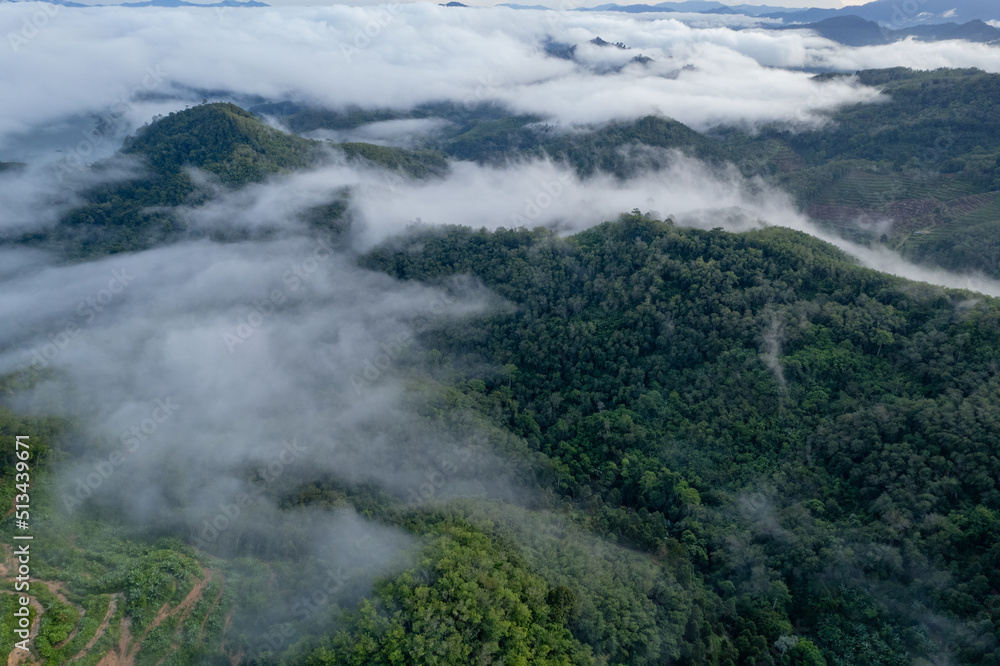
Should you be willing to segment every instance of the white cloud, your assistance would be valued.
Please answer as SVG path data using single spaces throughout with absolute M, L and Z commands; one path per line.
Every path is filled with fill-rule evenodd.
M 329 140 L 337 143 L 348 142 L 362 142 L 402 147 L 416 147 L 422 139 L 440 133 L 449 123 L 441 119 L 433 118 L 415 119 L 401 119 L 368 123 L 352 130 L 326 130 L 322 129 L 304 133 L 306 137 L 319 140 Z
M 977 67 L 991 73 L 1000 73 L 1000 48 L 988 45 L 955 40 L 936 42 L 920 42 L 908 37 L 908 39 L 887 45 L 855 48 L 831 48 L 814 56 L 814 64 L 849 71 L 871 68 L 882 68 L 905 66 L 921 70 L 931 70 L 941 68 L 960 68 Z
M 761 122 L 787 117 L 815 121 L 814 112 L 872 99 L 873 92 L 844 81 L 817 85 L 808 74 L 780 69 L 833 67 L 845 70 L 903 64 L 920 67 L 973 66 L 1000 72 L 1000 49 L 982 45 L 908 42 L 864 49 L 849 49 L 812 35 L 796 32 L 692 27 L 672 18 L 649 20 L 626 15 L 580 12 L 529 12 L 501 8 L 460 11 L 425 3 L 367 8 L 342 6 L 279 8 L 260 10 L 61 9 L 12 51 L 0 75 L 0 97 L 6 101 L 0 124 L 0 154 L 10 154 L 29 134 L 31 144 L 54 127 L 65 126 L 65 134 L 52 135 L 53 148 L 78 142 L 95 115 L 109 115 L 126 129 L 201 98 L 193 89 L 295 99 L 331 107 L 350 105 L 401 107 L 447 99 L 464 102 L 498 98 L 522 111 L 550 115 L 566 123 L 598 122 L 658 112 L 699 128 L 720 122 Z M 20 35 L 42 5 L 31 3 L 0 4 L 0 34 Z M 546 36 L 577 47 L 586 66 L 545 56 L 541 48 Z M 640 53 L 654 59 L 648 66 L 628 65 L 619 75 L 595 73 Z M 586 42 L 596 36 L 627 43 L 632 51 L 591 48 Z

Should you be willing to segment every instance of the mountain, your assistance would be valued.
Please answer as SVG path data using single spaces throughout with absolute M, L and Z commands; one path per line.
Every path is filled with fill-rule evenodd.
M 189 166 L 204 169 L 219 176 L 223 182 L 236 185 L 259 180 L 282 169 L 303 167 L 312 162 L 317 156 L 317 143 L 272 129 L 254 115 L 230 103 L 201 104 L 181 112 L 172 113 L 143 128 L 123 144 L 122 153 L 145 157 L 155 172 L 164 174 L 178 172 L 181 168 Z
M 910 3 L 901 3 L 894 0 L 875 0 L 863 5 L 846 7 L 838 10 L 814 9 L 791 12 L 772 12 L 764 15 L 769 17 L 780 18 L 786 23 L 810 23 L 837 16 L 853 15 L 878 23 L 891 29 L 900 29 L 918 25 L 953 22 L 1000 20 L 1000 3 L 990 0 L 917 0 Z
M 125 140 L 118 156 L 138 158 L 145 169 L 130 180 L 99 186 L 82 194 L 84 204 L 68 212 L 53 230 L 25 239 L 33 243 L 58 245 L 66 256 L 75 258 L 142 249 L 182 237 L 187 231 L 185 221 L 172 210 L 181 205 L 204 203 L 212 193 L 191 178 L 190 169 L 198 169 L 214 177 L 223 187 L 234 190 L 276 175 L 315 165 L 336 149 L 350 161 L 385 170 L 390 178 L 424 179 L 444 175 L 450 167 L 443 153 L 432 150 L 410 150 L 362 143 L 324 144 L 274 129 L 253 114 L 231 103 L 211 103 L 196 106 L 158 118 Z M 329 233 L 343 232 L 345 204 L 340 198 L 329 205 L 308 211 L 304 221 Z M 262 110 L 294 112 L 299 108 L 294 105 L 262 106 Z M 99 174 L 107 165 L 99 162 L 92 167 Z M 376 112 L 365 117 L 369 120 L 379 116 Z
M 622 176 L 631 175 L 627 160 L 623 156 L 623 150 L 635 145 L 679 150 L 707 161 L 721 163 L 724 159 L 724 153 L 718 143 L 678 122 L 665 118 L 647 117 L 631 123 L 612 123 L 586 134 L 570 135 L 556 138 L 543 144 L 543 150 L 554 159 L 563 160 L 573 165 L 582 176 L 591 175 L 597 170 Z M 655 164 L 657 157 L 648 154 L 644 159 L 648 168 Z
M 799 26 L 783 26 L 788 27 L 803 28 L 812 30 L 826 38 L 848 46 L 865 46 L 890 43 L 890 41 L 882 27 L 875 23 L 854 15 L 846 15 L 828 18 L 818 22 Z
M 59 245 L 66 256 L 79 257 L 141 249 L 177 237 L 185 225 L 170 210 L 184 203 L 201 203 L 209 195 L 189 175 L 188 168 L 198 168 L 214 176 L 224 187 L 237 188 L 289 169 L 302 168 L 316 162 L 323 155 L 321 144 L 275 130 L 245 110 L 228 103 L 204 104 L 158 118 L 126 140 L 120 152 L 122 156 L 138 158 L 146 169 L 132 179 L 99 186 L 82 194 L 84 204 L 66 214 L 55 228 L 30 238 L 32 243 Z M 106 166 L 100 163 L 93 168 L 99 175 Z
M 848 13 L 858 15 L 858 12 L 842 12 L 839 10 L 820 8 L 810 8 L 803 10 L 780 10 L 759 14 L 764 18 L 776 18 L 781 19 L 787 24 L 797 23 L 800 24 L 816 22 Z
M 118 515 L 93 502 L 79 521 L 52 507 L 59 501 L 46 482 L 48 460 L 78 461 L 81 429 L 46 416 L 21 417 L 0 404 L 0 431 L 31 435 L 38 535 L 47 555 L 39 597 L 45 618 L 34 647 L 48 663 L 96 662 L 117 649 L 141 663 L 370 665 L 459 663 L 831 666 L 835 664 L 994 664 L 1000 642 L 1000 470 L 995 437 L 1000 428 L 1000 299 L 913 282 L 861 267 L 833 244 L 778 226 L 741 233 L 685 228 L 637 209 L 573 236 L 541 228 L 419 227 L 367 249 L 331 249 L 336 262 L 401 295 L 471 284 L 494 305 L 444 317 L 424 317 L 409 348 L 390 349 L 393 371 L 406 380 L 407 436 L 387 432 L 399 451 L 379 461 L 388 478 L 417 468 L 430 495 L 406 497 L 350 472 L 329 468 L 276 485 L 248 473 L 247 482 L 277 514 L 358 513 L 407 538 L 400 564 L 340 585 L 340 572 L 318 598 L 302 572 L 330 571 L 329 551 L 308 555 L 315 532 L 295 529 L 287 548 L 264 549 L 274 535 L 241 527 L 224 538 L 253 556 L 211 557 L 195 536 L 121 526 Z M 449 117 L 457 127 L 437 139 L 442 149 L 484 161 L 543 155 L 588 173 L 653 175 L 657 166 L 633 147 L 676 148 L 718 165 L 726 161 L 787 191 L 816 213 L 909 208 L 940 223 L 928 237 L 939 256 L 965 252 L 963 266 L 999 247 L 997 204 L 1000 200 L 1000 76 L 973 70 L 918 72 L 899 68 L 858 72 L 858 82 L 885 90 L 885 103 L 840 109 L 829 126 L 808 130 L 776 126 L 701 134 L 675 121 L 652 117 L 549 137 L 536 119 L 489 106 L 426 105 L 391 117 Z M 183 208 L 273 175 L 309 167 L 322 157 L 319 144 L 275 130 L 232 104 L 204 104 L 157 119 L 125 143 L 122 153 L 146 164 L 140 179 L 94 189 L 52 234 L 22 241 L 49 250 L 76 249 L 73 260 L 166 245 L 185 238 Z M 471 491 L 425 499 L 464 472 L 412 450 L 430 436 L 474 445 L 471 480 L 510 471 L 513 501 Z M 440 153 L 344 143 L 346 157 L 414 178 L 435 178 L 448 167 Z M 268 106 L 308 126 L 350 127 L 386 118 L 385 110 L 310 112 L 296 104 Z M 310 234 L 342 233 L 351 223 L 340 200 L 314 210 Z M 55 374 L 0 376 L 4 396 L 36 381 L 43 408 Z M 316 299 L 269 312 L 308 324 L 303 306 L 329 310 L 336 300 L 325 290 Z M 200 188 L 187 174 L 194 167 L 217 178 L 222 187 Z M 309 375 L 324 407 L 342 398 L 323 393 L 320 372 Z M 0 477 L 16 475 L 17 456 L 0 456 Z M 384 433 L 374 420 L 357 447 Z M 0 526 L 6 539 L 17 528 L 10 516 Z M 15 597 L 0 594 L 0 608 L 11 610 Z
M 792 12 L 797 10 L 778 6 L 741 4 L 737 5 L 731 5 L 718 2 L 698 0 L 689 0 L 685 2 L 662 2 L 655 6 L 672 9 L 679 12 L 738 14 L 756 16 L 771 12 Z
M 602 47 L 613 47 L 617 48 L 621 50 L 627 50 L 628 47 L 623 43 L 619 42 L 614 43 L 608 42 L 599 36 L 598 36 L 588 42 L 594 45 Z
M 746 176 L 762 178 L 792 195 L 801 209 L 831 232 L 865 244 L 886 246 L 919 263 L 962 271 L 975 270 L 1000 278 L 1000 236 L 995 225 L 1000 216 L 1000 120 L 994 100 L 1000 98 L 1000 75 L 974 70 L 943 70 L 924 72 L 899 68 L 857 72 L 859 82 L 883 90 L 883 103 L 849 106 L 830 114 L 831 123 L 820 129 L 789 128 L 777 123 L 751 135 L 734 128 L 718 128 L 705 135 L 667 118 L 651 117 L 563 134 L 546 124 L 543 118 L 514 114 L 502 108 L 485 105 L 472 109 L 428 105 L 407 111 L 374 109 L 325 112 L 278 104 L 265 108 L 298 132 L 323 128 L 342 130 L 373 122 L 403 118 L 442 118 L 449 126 L 426 146 L 456 158 L 494 165 L 543 156 L 569 164 L 583 177 L 600 170 L 623 180 L 664 167 L 663 153 L 644 148 L 676 149 L 715 165 L 736 164 Z M 827 23 L 828 35 L 850 39 L 849 28 L 861 19 L 839 17 Z M 576 45 L 551 43 L 546 46 L 554 57 L 573 58 Z M 874 23 L 863 23 L 873 41 L 885 37 Z M 950 34 L 962 27 L 944 25 L 925 28 Z M 848 26 L 847 37 L 831 32 Z M 895 32 L 886 31 L 887 38 L 898 39 Z
M 849 46 L 868 46 L 886 44 L 912 37 L 925 41 L 962 40 L 990 44 L 1000 43 L 1000 29 L 978 20 L 959 25 L 954 23 L 930 24 L 894 30 L 890 30 L 876 23 L 852 14 L 832 17 L 815 23 L 786 25 L 766 25 L 761 28 L 778 30 L 799 29 L 809 29 L 828 39 Z
M 888 29 L 875 22 L 852 15 L 836 16 L 813 23 L 784 25 L 764 25 L 760 28 L 776 30 L 805 29 L 811 30 L 826 38 L 848 46 L 860 47 L 886 44 L 912 37 L 922 41 L 964 40 L 972 42 L 991 44 L 1000 44 L 1000 29 L 979 20 L 975 20 L 961 25 L 954 23 L 931 24 L 893 30 Z
M 578 601 L 565 626 L 594 653 L 565 663 L 878 664 L 929 662 L 954 649 L 954 663 L 980 663 L 994 654 L 996 628 L 949 633 L 956 641 L 941 648 L 942 632 L 926 618 L 945 612 L 966 629 L 1000 588 L 1000 572 L 991 565 L 1000 551 L 1000 469 L 992 434 L 1000 425 L 1000 377 L 981 371 L 996 364 L 1000 301 L 922 286 L 859 268 L 833 247 L 792 230 L 774 228 L 743 234 L 685 229 L 636 213 L 565 239 L 543 230 L 477 230 L 452 226 L 393 241 L 366 256 L 364 265 L 404 280 L 443 285 L 452 276 L 471 275 L 514 305 L 507 311 L 429 331 L 422 341 L 443 359 L 440 376 L 454 376 L 453 404 L 471 405 L 518 434 L 547 461 L 545 478 L 589 513 L 597 530 L 653 554 L 669 573 L 692 568 L 696 576 L 666 574 L 657 593 L 613 593 L 616 599 L 632 599 L 626 625 L 606 633 L 589 584 L 556 578 L 573 587 Z M 464 558 L 442 556 L 443 567 L 421 566 L 379 586 L 368 613 L 347 617 L 347 629 L 315 652 L 336 663 L 390 664 L 390 655 L 416 650 L 407 627 L 424 621 L 436 628 L 433 643 L 480 646 L 481 634 L 450 616 L 444 598 L 473 607 L 480 588 L 454 584 L 483 574 L 456 564 Z M 529 540 L 520 552 L 543 578 L 575 561 L 543 566 L 545 547 Z M 539 640 L 563 635 L 556 629 L 529 632 L 523 655 Z M 946 592 L 958 581 L 971 581 L 968 600 Z M 785 649 L 802 650 L 790 659 L 772 646 L 794 632 Z M 513 517 L 499 531 L 516 541 Z M 555 655 L 575 648 L 562 642 L 551 647 Z M 483 566 L 494 566 L 495 555 L 482 555 Z M 484 364 L 504 371 L 476 373 Z
M 845 7 L 841 9 L 811 8 L 803 9 L 761 5 L 728 5 L 718 2 L 698 0 L 690 0 L 686 2 L 664 2 L 650 5 L 644 4 L 623 5 L 615 3 L 603 4 L 598 6 L 577 8 L 576 11 L 612 11 L 628 13 L 677 12 L 715 14 L 739 14 L 766 18 L 781 19 L 785 25 L 800 24 L 813 24 L 830 19 L 842 19 L 852 16 L 872 22 L 892 30 L 899 30 L 915 26 L 956 22 L 1000 20 L 1000 3 L 990 0 L 918 0 L 909 4 L 891 0 L 875 0 L 867 4 Z M 515 8 L 529 8 L 524 6 L 505 4 Z M 865 38 L 861 37 L 853 41 L 865 42 Z M 835 31 L 842 32 L 843 28 L 833 27 Z M 543 9 L 540 5 L 530 8 Z
M 897 38 L 911 36 L 924 41 L 937 41 L 955 39 L 992 44 L 1000 44 L 1000 29 L 977 19 L 963 24 L 947 23 L 917 26 L 896 31 L 889 31 L 889 34 Z

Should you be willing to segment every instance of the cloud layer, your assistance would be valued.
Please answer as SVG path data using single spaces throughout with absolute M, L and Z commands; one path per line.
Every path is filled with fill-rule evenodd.
M 519 111 L 541 114 L 565 123 L 592 123 L 659 113 L 701 129 L 721 122 L 751 123 L 782 119 L 816 122 L 818 114 L 844 104 L 871 100 L 876 93 L 847 81 L 818 83 L 791 68 L 855 70 L 859 68 L 905 64 L 916 67 L 973 66 L 1000 72 L 1000 48 L 956 42 L 926 44 L 912 41 L 858 49 L 844 47 L 807 33 L 727 28 L 721 23 L 731 18 L 700 18 L 716 24 L 693 27 L 675 18 L 654 19 L 605 13 L 519 11 L 501 8 L 460 11 L 427 3 L 370 7 L 329 6 L 256 10 L 214 9 L 205 10 L 96 8 L 74 9 L 39 3 L 0 4 L 0 35 L 6 35 L 0 93 L 6 108 L 0 123 L 0 159 L 48 141 L 53 150 L 77 144 L 97 117 L 112 118 L 119 127 L 132 128 L 160 113 L 199 101 L 202 94 L 290 98 L 335 108 L 351 105 L 407 108 L 426 101 L 503 101 Z M 578 63 L 544 55 L 545 40 L 580 45 Z M 640 53 L 654 60 L 646 65 L 629 63 L 619 74 L 600 74 L 601 65 L 620 65 Z M 626 43 L 632 51 L 588 46 L 595 36 Z
M 282 176 L 184 211 L 195 232 L 238 231 L 258 240 L 225 244 L 192 239 L 167 247 L 68 266 L 40 250 L 4 249 L 0 257 L 0 374 L 31 365 L 46 372 L 45 380 L 13 399 L 17 409 L 71 416 L 80 425 L 58 483 L 66 511 L 102 506 L 143 524 L 154 524 L 217 551 L 280 555 L 286 529 L 308 526 L 314 534 L 373 533 L 383 553 L 401 549 L 407 540 L 349 515 L 279 514 L 270 497 L 295 481 L 332 477 L 375 483 L 406 501 L 453 495 L 514 493 L 502 465 L 490 454 L 492 434 L 470 421 L 446 426 L 425 419 L 407 383 L 406 364 L 423 358 L 416 334 L 430 322 L 457 320 L 504 305 L 471 280 L 435 288 L 402 282 L 358 268 L 353 256 L 415 223 L 499 227 L 546 225 L 573 233 L 638 207 L 687 225 L 740 231 L 770 223 L 795 228 L 831 241 L 874 268 L 941 285 L 969 287 L 1000 297 L 998 283 L 922 269 L 886 252 L 855 246 L 821 232 L 783 195 L 730 169 L 709 167 L 676 152 L 649 155 L 666 168 L 623 182 L 601 173 L 584 180 L 565 167 L 542 159 L 494 167 L 456 161 L 445 178 L 411 183 L 337 157 L 318 169 Z M 660 114 L 702 129 L 721 123 L 754 124 L 778 119 L 811 125 L 842 104 L 875 101 L 879 93 L 848 78 L 819 83 L 797 68 L 853 70 L 873 66 L 978 66 L 1000 72 L 1000 49 L 949 42 L 850 49 L 808 34 L 685 24 L 677 20 L 584 13 L 446 9 L 430 4 L 365 8 L 340 6 L 256 11 L 71 9 L 51 5 L 0 3 L 0 35 L 7 35 L 0 77 L 0 158 L 31 161 L 27 169 L 0 174 L 0 234 L 51 226 L 95 176 L 77 167 L 115 152 L 125 134 L 158 115 L 209 98 L 296 100 L 330 108 L 351 106 L 408 108 L 427 101 L 476 103 L 493 100 L 566 126 Z M 311 238 L 300 216 L 305 209 L 332 201 L 348 188 L 352 249 L 340 254 Z M 405 143 L 409 135 L 439 130 L 437 121 L 381 122 L 328 138 Z M 266 489 L 253 504 L 254 519 L 239 529 L 207 531 L 236 501 Z M 574 61 L 545 55 L 545 43 L 578 44 Z M 121 161 L 101 178 L 136 174 L 141 167 Z M 597 36 L 630 45 L 628 51 L 588 44 Z M 46 161 L 75 166 L 57 178 Z M 640 53 L 653 59 L 647 64 L 630 62 Z

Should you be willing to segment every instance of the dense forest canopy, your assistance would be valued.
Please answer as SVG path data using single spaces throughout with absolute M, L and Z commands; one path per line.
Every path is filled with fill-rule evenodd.
M 853 266 L 836 250 L 801 234 L 775 229 L 739 235 L 683 230 L 635 214 L 563 241 L 545 232 L 448 230 L 373 252 L 366 264 L 405 279 L 439 280 L 451 274 L 471 273 L 518 306 L 517 313 L 427 334 L 428 345 L 445 353 L 440 371 L 497 421 L 519 434 L 550 461 L 544 482 L 586 508 L 593 530 L 656 554 L 682 552 L 699 576 L 710 619 L 673 658 L 698 663 L 714 645 L 716 659 L 771 664 L 773 645 L 795 625 L 833 663 L 907 663 L 916 654 L 931 658 L 944 640 L 966 661 L 996 660 L 996 641 L 973 629 L 995 593 L 998 544 L 987 535 L 997 526 L 997 454 L 990 434 L 999 424 L 990 404 L 997 399 L 997 303 L 922 287 Z M 944 635 L 921 615 L 948 617 L 967 628 Z M 477 377 L 463 373 L 484 357 L 504 373 Z M 966 524 L 976 535 L 940 542 L 945 530 Z M 422 253 L 406 251 L 409 242 L 421 243 Z M 928 582 L 949 579 L 947 591 Z
M 244 469 L 246 483 L 285 516 L 356 515 L 399 537 L 399 552 L 358 566 L 353 579 L 308 552 L 314 537 L 297 525 L 275 535 L 250 527 L 221 539 L 129 524 L 98 503 L 68 514 L 51 470 L 85 457 L 86 439 L 73 419 L 17 413 L 18 397 L 60 377 L 58 368 L 29 367 L 1 379 L 0 433 L 33 436 L 39 532 L 47 545 L 34 563 L 43 580 L 33 617 L 43 615 L 34 651 L 52 663 L 94 663 L 116 650 L 140 664 L 648 664 L 793 665 L 1000 664 L 1000 301 L 973 292 L 949 290 L 864 269 L 842 250 L 804 233 L 774 226 L 743 233 L 687 228 L 638 210 L 570 236 L 546 229 L 422 225 L 359 251 L 353 244 L 352 192 L 346 188 L 300 215 L 300 232 L 375 283 L 448 292 L 461 283 L 488 304 L 452 317 L 426 317 L 380 372 L 397 380 L 401 403 L 413 416 L 408 432 L 374 431 L 370 439 L 398 443 L 380 471 L 401 474 L 427 463 L 419 441 L 478 442 L 475 453 L 432 469 L 421 496 L 320 469 L 277 483 Z M 274 229 L 209 234 L 190 225 L 185 210 L 307 168 L 344 162 L 385 176 L 388 183 L 440 183 L 460 159 L 496 165 L 542 157 L 573 168 L 581 178 L 604 172 L 624 182 L 640 170 L 659 170 L 671 149 L 786 189 L 803 209 L 854 240 L 896 248 L 926 263 L 998 274 L 998 81 L 980 70 L 860 71 L 859 83 L 881 87 L 885 102 L 840 109 L 823 128 L 720 128 L 704 134 L 660 116 L 564 132 L 536 116 L 515 114 L 495 105 L 427 104 L 408 111 L 373 109 L 321 110 L 284 102 L 259 107 L 295 131 L 348 130 L 374 122 L 441 119 L 444 129 L 407 148 L 353 141 L 324 143 L 277 130 L 232 103 L 204 104 L 154 120 L 126 142 L 119 156 L 142 165 L 139 176 L 93 187 L 51 228 L 4 242 L 58 251 L 67 263 L 137 252 L 195 239 L 235 245 L 279 233 Z M 438 478 L 503 478 L 505 492 L 436 494 Z M 3 646 L 13 645 L 13 595 L 1 595 Z M 843 221 L 862 215 L 899 215 L 885 231 Z M 1 476 L 14 479 L 18 459 L 4 448 Z M 304 319 L 305 311 L 276 303 L 269 313 Z M 12 505 L 17 489 L 4 482 L 0 496 Z

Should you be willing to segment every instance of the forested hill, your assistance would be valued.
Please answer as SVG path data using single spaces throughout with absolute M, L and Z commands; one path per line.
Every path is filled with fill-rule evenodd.
M 882 245 L 913 260 L 961 272 L 978 271 L 1000 278 L 1000 112 L 1000 75 L 973 69 L 921 71 L 899 68 L 817 75 L 816 82 L 847 76 L 883 92 L 878 103 L 850 105 L 828 114 L 827 122 L 813 128 L 778 121 L 750 132 L 741 127 L 716 127 L 700 133 L 670 118 L 652 116 L 563 132 L 543 118 L 517 114 L 496 105 L 424 105 L 408 110 L 373 109 L 319 110 L 292 104 L 261 105 L 258 111 L 276 115 L 296 131 L 332 130 L 344 131 L 394 119 L 438 119 L 443 121 L 439 130 L 424 139 L 425 148 L 441 151 L 455 158 L 495 164 L 545 156 L 573 167 L 584 178 L 600 170 L 624 179 L 648 173 L 671 163 L 665 152 L 645 148 L 678 150 L 714 165 L 736 164 L 745 176 L 759 176 L 793 196 L 803 212 L 832 231 L 863 244 Z
M 191 236 L 179 207 L 201 205 L 219 192 L 193 180 L 190 169 L 199 169 L 225 189 L 238 189 L 274 176 L 317 165 L 330 154 L 330 146 L 271 128 L 258 117 L 231 103 L 208 103 L 155 118 L 126 141 L 115 158 L 134 160 L 129 179 L 115 178 L 118 160 L 101 161 L 89 167 L 95 179 L 106 182 L 82 192 L 82 205 L 67 212 L 53 229 L 37 232 L 18 241 L 60 249 L 65 256 L 76 259 L 141 250 Z M 431 151 L 411 151 L 362 143 L 349 143 L 338 147 L 348 159 L 368 162 L 406 177 L 419 178 L 445 174 L 449 165 L 442 155 Z M 340 225 L 345 206 L 343 200 L 309 213 L 309 223 L 329 229 Z M 62 180 L 70 174 L 65 168 L 57 173 Z M 0 171 L 19 165 L 0 163 Z
M 203 169 L 225 187 L 236 188 L 260 181 L 273 174 L 315 164 L 321 155 L 319 143 L 274 130 L 255 116 L 232 104 L 219 103 L 202 105 L 154 119 L 126 141 L 118 156 L 136 160 L 132 177 L 124 180 L 113 178 L 116 163 L 101 162 L 91 166 L 94 176 L 108 182 L 89 189 L 82 194 L 82 205 L 65 214 L 55 228 L 34 234 L 24 241 L 60 248 L 63 254 L 76 258 L 143 249 L 178 238 L 184 224 L 173 211 L 177 206 L 204 203 L 210 194 L 192 179 L 188 168 Z M 64 180 L 70 173 L 64 169 L 57 174 Z
M 282 169 L 301 168 L 314 162 L 317 157 L 317 143 L 278 131 L 266 125 L 256 116 L 233 104 L 216 103 L 202 105 L 158 119 L 141 130 L 123 145 L 122 153 L 144 157 L 151 170 L 158 174 L 171 174 L 187 166 L 201 168 L 217 175 L 224 183 L 235 185 L 258 181 Z
M 43 620 L 34 648 L 41 659 L 94 663 L 115 651 L 138 664 L 1000 665 L 1000 300 L 914 283 L 860 267 L 832 245 L 800 232 L 774 227 L 737 234 L 676 227 L 636 211 L 567 238 L 549 230 L 421 227 L 360 254 L 346 243 L 330 251 L 376 285 L 403 281 L 452 288 L 458 275 L 483 285 L 489 307 L 455 318 L 422 317 L 414 340 L 383 370 L 396 379 L 407 429 L 376 421 L 357 450 L 377 438 L 394 454 L 379 459 L 386 479 L 425 469 L 427 456 L 413 443 L 428 439 L 449 444 L 476 439 L 477 457 L 454 475 L 464 480 L 501 477 L 504 492 L 411 498 L 390 483 L 364 482 L 321 465 L 274 486 L 245 468 L 234 470 L 285 516 L 341 511 L 405 535 L 410 545 L 394 571 L 369 586 L 371 568 L 347 582 L 305 590 L 329 562 L 312 553 L 316 535 L 297 527 L 273 550 L 255 543 L 254 530 L 228 532 L 238 557 L 223 560 L 213 546 L 186 535 L 122 525 L 119 514 L 89 505 L 68 516 L 47 477 L 52 460 L 86 463 L 81 431 L 58 419 L 21 418 L 0 407 L 0 431 L 32 435 L 38 485 L 33 514 L 46 545 L 31 565 L 65 597 L 37 592 Z M 84 193 L 85 205 L 67 214 L 51 234 L 25 240 L 50 249 L 58 242 L 71 259 L 139 250 L 180 238 L 178 204 L 207 200 L 186 167 L 202 167 L 227 191 L 312 162 L 316 143 L 278 133 L 231 105 L 204 105 L 157 121 L 127 143 L 123 154 L 144 161 L 142 177 Z M 578 141 L 550 138 L 523 150 L 548 153 L 578 168 L 624 170 L 635 166 L 617 151 L 635 135 L 663 147 L 680 144 L 708 160 L 726 161 L 737 149 L 760 159 L 743 167 L 799 187 L 805 201 L 882 173 L 911 172 L 902 134 L 930 137 L 930 119 L 944 103 L 935 91 L 976 81 L 989 91 L 996 81 L 977 72 L 941 74 L 941 82 L 903 70 L 867 74 L 900 92 L 939 105 L 896 134 L 890 105 L 844 110 L 840 119 L 880 129 L 878 144 L 825 143 L 840 130 L 705 137 L 664 119 L 612 125 L 577 136 Z M 449 164 L 435 151 L 343 144 L 345 159 L 365 160 L 413 179 L 447 174 Z M 988 164 L 997 143 L 978 143 L 955 124 L 962 174 L 936 172 L 934 184 L 994 187 Z M 515 130 L 517 143 L 531 134 L 527 117 L 472 121 L 441 148 L 505 145 L 499 140 Z M 341 199 L 307 212 L 316 217 L 302 230 L 329 240 L 351 222 Z M 0 377 L 0 393 L 14 397 L 59 368 Z M 331 301 L 273 307 L 274 322 L 298 323 L 308 306 L 330 309 Z M 971 124 L 993 117 L 972 97 L 963 102 Z M 2 478 L 15 478 L 17 460 L 11 447 L 0 461 Z M 12 613 L 3 612 L 0 633 L 13 646 Z M 309 598 L 312 610 L 304 615 L 280 611 Z M 6 484 L 0 498 L 11 505 L 17 490 Z M 0 608 L 14 608 L 14 596 L 0 595 Z
M 919 660 L 998 663 L 1000 572 L 1000 460 L 995 432 L 1000 432 L 999 304 L 994 300 L 903 281 L 853 265 L 837 250 L 804 234 L 775 228 L 740 235 L 682 229 L 634 214 L 562 241 L 546 230 L 485 232 L 451 227 L 372 252 L 366 264 L 403 279 L 437 282 L 455 274 L 472 274 L 516 305 L 515 311 L 429 332 L 423 342 L 443 355 L 435 373 L 461 391 L 462 400 L 521 437 L 550 462 L 537 484 L 571 500 L 598 534 L 674 562 L 643 620 L 663 643 L 627 646 L 591 632 L 584 621 L 567 620 L 573 635 L 611 663 L 908 664 Z M 310 663 L 394 663 L 386 655 L 416 638 L 390 630 L 431 612 L 446 615 L 400 582 L 379 589 L 380 606 L 337 641 L 366 658 Z M 687 589 L 673 578 L 688 565 L 694 573 Z M 683 621 L 670 613 L 686 608 Z
M 317 592 L 301 587 L 318 562 L 288 554 L 220 560 L 174 538 L 131 532 L 106 513 L 89 523 L 62 515 L 42 492 L 46 550 L 33 561 L 50 581 L 65 581 L 66 601 L 40 595 L 46 606 L 38 650 L 60 664 L 81 651 L 98 658 L 128 635 L 142 663 L 257 663 L 289 666 L 490 663 L 558 664 L 887 665 L 922 663 L 1000 664 L 1000 465 L 996 435 L 1000 430 L 1000 301 L 910 282 L 858 267 L 832 245 L 777 227 L 742 234 L 684 229 L 634 213 L 566 239 L 546 230 L 429 229 L 390 241 L 358 259 L 365 267 L 403 280 L 445 285 L 453 275 L 474 276 L 508 304 L 461 320 L 428 320 L 415 344 L 400 355 L 392 372 L 407 379 L 421 429 L 461 439 L 475 432 L 485 444 L 477 474 L 495 474 L 499 457 L 523 501 L 400 497 L 395 491 L 330 475 L 260 492 L 289 512 L 351 510 L 413 536 L 413 555 L 399 573 L 381 577 L 357 604 L 357 581 L 325 590 L 315 611 L 303 617 L 272 612 Z M 40 459 L 79 454 L 59 449 L 66 427 L 43 419 L 20 420 L 0 409 L 0 429 L 35 435 Z M 379 462 L 389 472 L 402 472 L 416 464 L 403 436 L 398 453 Z M 4 478 L 13 475 L 14 455 L 3 458 Z M 0 386 L 9 393 L 25 378 L 13 377 Z

